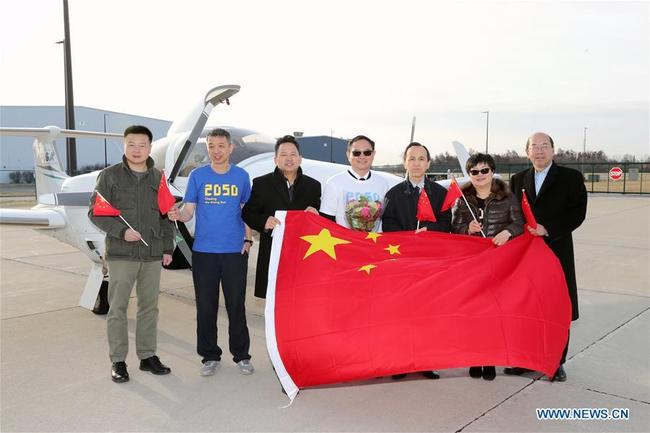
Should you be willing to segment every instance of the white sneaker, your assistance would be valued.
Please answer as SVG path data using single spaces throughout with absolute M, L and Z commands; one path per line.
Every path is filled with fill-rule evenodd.
M 250 360 L 246 359 L 247 360 L 242 360 L 237 363 L 240 373 L 246 375 L 250 375 L 254 373 L 254 368 Z
M 213 361 L 206 361 L 202 366 L 200 371 L 200 375 L 203 376 L 211 376 L 215 374 L 220 365 L 220 361 L 216 361 L 212 360 Z

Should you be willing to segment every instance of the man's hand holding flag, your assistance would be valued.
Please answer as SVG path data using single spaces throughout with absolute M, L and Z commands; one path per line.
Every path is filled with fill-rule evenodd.
M 146 246 L 150 246 L 142 238 L 140 233 L 133 228 L 124 218 L 119 210 L 112 206 L 99 191 L 96 191 L 95 201 L 93 207 L 93 216 L 118 216 L 128 227 L 133 233 L 127 233 L 125 236 L 125 240 L 130 241 L 135 241 L 139 240 Z

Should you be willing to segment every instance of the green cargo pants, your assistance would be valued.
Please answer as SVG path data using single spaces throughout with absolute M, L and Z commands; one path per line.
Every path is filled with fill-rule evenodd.
M 158 300 L 161 270 L 161 261 L 144 262 L 125 260 L 108 260 L 109 276 L 108 299 L 110 307 L 107 317 L 107 331 L 109 347 L 109 355 L 112 362 L 125 361 L 128 351 L 128 332 L 127 309 L 134 284 L 136 284 L 137 306 L 136 338 L 136 352 L 139 359 L 145 359 L 155 355 L 157 347 L 157 334 Z

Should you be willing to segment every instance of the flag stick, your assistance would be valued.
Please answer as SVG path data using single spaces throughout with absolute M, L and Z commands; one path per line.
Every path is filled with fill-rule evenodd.
M 124 218 L 121 214 L 119 216 L 120 218 L 131 230 L 136 231 Z M 148 247 L 149 245 L 143 240 L 145 239 L 140 238 L 140 242 L 141 241 Z
M 461 195 L 472 216 L 474 220 L 478 223 L 478 221 L 472 210 L 467 201 L 461 189 Z M 486 236 L 482 229 L 480 231 L 483 237 L 485 238 Z
M 131 230 L 136 231 L 124 218 L 120 212 L 119 216 L 120 218 Z M 103 200 L 110 205 L 110 202 L 98 191 L 96 191 L 96 194 Z M 148 247 L 149 245 L 141 238 L 140 240 Z

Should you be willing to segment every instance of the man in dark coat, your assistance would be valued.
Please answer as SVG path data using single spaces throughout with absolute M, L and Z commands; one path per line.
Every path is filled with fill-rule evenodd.
M 417 142 L 411 142 L 404 151 L 404 166 L 406 170 L 406 180 L 394 186 L 386 193 L 384 200 L 385 207 L 382 216 L 382 228 L 384 232 L 397 231 L 413 231 L 417 233 L 424 231 L 432 231 L 449 232 L 451 225 L 451 210 L 440 211 L 447 192 L 445 188 L 435 182 L 429 180 L 426 176 L 426 172 L 429 168 L 431 160 L 429 151 L 425 146 Z M 422 191 L 425 191 L 430 202 L 436 221 L 417 221 L 417 210 L 419 198 Z M 426 378 L 433 379 L 439 379 L 439 374 L 434 371 L 421 371 Z M 391 375 L 393 379 L 399 380 L 405 377 L 405 373 Z
M 247 225 L 260 233 L 260 244 L 257 262 L 255 286 L 255 297 L 266 298 L 269 264 L 272 241 L 271 232 L 280 222 L 273 214 L 278 210 L 305 210 L 318 214 L 317 210 L 320 206 L 321 190 L 320 182 L 303 174 L 300 167 L 301 159 L 299 144 L 293 136 L 287 135 L 277 140 L 275 147 L 275 159 L 276 167 L 273 172 L 254 179 L 250 198 L 242 210 L 242 216 Z
M 437 221 L 419 221 L 419 230 L 449 232 L 451 225 L 451 210 L 440 211 L 447 192 L 446 188 L 427 178 L 426 173 L 430 165 L 430 156 L 427 148 L 420 143 L 414 142 L 407 146 L 404 156 L 404 164 L 407 171 L 407 179 L 391 188 L 385 195 L 385 208 L 382 218 L 382 230 L 388 232 L 393 231 L 416 230 L 418 223 L 416 216 L 419 197 L 422 188 L 426 192 Z
M 536 229 L 528 228 L 532 235 L 543 236 L 546 243 L 558 258 L 564 271 L 572 307 L 572 320 L 578 319 L 579 315 L 572 232 L 580 226 L 585 218 L 587 206 L 587 194 L 582 173 L 576 170 L 558 165 L 553 162 L 554 142 L 548 134 L 539 132 L 530 136 L 526 144 L 526 153 L 533 166 L 514 175 L 510 181 L 511 189 L 521 203 L 522 191 L 524 189 L 538 225 Z M 562 356 L 559 367 L 553 379 L 560 381 L 566 381 L 566 374 L 563 367 L 566 357 L 568 346 L 568 341 Z M 506 374 L 520 374 L 526 370 L 518 368 L 506 369 Z

